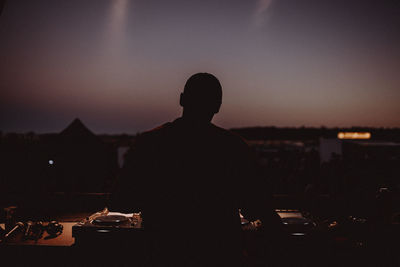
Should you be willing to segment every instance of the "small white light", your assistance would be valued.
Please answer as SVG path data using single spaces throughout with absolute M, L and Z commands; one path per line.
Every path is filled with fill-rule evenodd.
M 104 229 L 100 229 L 96 231 L 102 233 L 107 233 L 111 231 L 109 230 Z
M 290 235 L 295 236 L 303 236 L 306 234 L 304 233 L 293 233 Z
M 53 165 L 54 163 L 54 161 L 52 160 L 50 160 L 48 161 L 49 165 Z

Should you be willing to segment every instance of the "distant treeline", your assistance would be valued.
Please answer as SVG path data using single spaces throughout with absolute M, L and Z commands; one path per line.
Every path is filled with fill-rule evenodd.
M 231 131 L 236 133 L 248 140 L 317 140 L 321 137 L 328 138 L 336 138 L 339 132 L 371 132 L 371 140 L 382 141 L 400 142 L 400 128 L 382 128 L 360 127 L 339 128 L 313 127 L 280 127 L 268 126 L 266 127 L 256 127 L 234 128 L 230 129 Z M 121 133 L 123 134 L 102 134 L 96 135 L 106 143 L 113 144 L 117 146 L 129 146 L 131 143 L 139 133 L 135 134 L 136 135 Z M 40 139 L 51 139 L 58 135 L 56 134 L 36 134 L 32 132 L 23 134 L 11 133 L 0 133 L 0 135 L 4 141 L 11 139 L 34 139 L 37 137 Z
M 400 128 L 378 128 L 362 127 L 340 128 L 328 128 L 322 127 L 318 128 L 310 127 L 272 127 L 258 127 L 236 128 L 230 130 L 249 140 L 317 140 L 321 137 L 328 138 L 336 138 L 339 131 L 340 132 L 371 132 L 371 140 L 382 141 L 400 142 Z

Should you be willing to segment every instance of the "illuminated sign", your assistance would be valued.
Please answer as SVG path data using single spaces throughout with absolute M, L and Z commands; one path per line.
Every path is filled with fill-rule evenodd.
M 367 132 L 339 132 L 337 136 L 340 139 L 370 139 L 371 137 L 371 133 Z

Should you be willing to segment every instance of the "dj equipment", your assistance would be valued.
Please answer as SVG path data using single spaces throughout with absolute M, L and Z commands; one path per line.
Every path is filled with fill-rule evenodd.
M 52 221 L 46 224 L 40 221 L 36 222 L 28 221 L 25 223 L 21 222 L 17 222 L 12 229 L 5 234 L 1 241 L 2 242 L 6 242 L 14 237 L 20 233 L 21 233 L 21 238 L 27 240 L 37 240 L 41 238 L 46 230 L 49 235 L 48 237 L 55 237 L 61 234 L 63 230 L 63 226 L 56 221 Z
M 5 234 L 5 230 L 0 226 L 0 238 L 2 238 Z
M 125 214 L 116 212 L 110 212 L 106 209 L 96 213 L 86 218 L 72 227 L 72 235 L 75 239 L 75 245 L 95 245 L 109 243 L 109 244 L 122 243 L 126 241 L 139 238 L 143 229 L 142 226 L 140 213 Z
M 43 222 L 39 221 L 38 222 L 34 222 L 28 221 L 24 237 L 26 239 L 38 240 L 39 239 L 43 236 L 43 232 L 45 231 L 45 227 L 43 226 Z
M 62 225 L 56 221 L 52 221 L 47 225 L 46 230 L 49 235 L 53 237 L 54 235 L 54 237 L 62 233 L 63 229 L 63 225 Z
M 17 222 L 13 228 L 4 236 L 4 240 L 6 240 L 10 238 L 19 232 L 23 231 L 25 226 L 24 223 L 21 222 Z

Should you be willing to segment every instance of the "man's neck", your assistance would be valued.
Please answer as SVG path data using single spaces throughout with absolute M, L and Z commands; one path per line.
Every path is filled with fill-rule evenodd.
M 211 120 L 207 118 L 195 116 L 191 116 L 183 114 L 181 117 L 181 121 L 182 121 L 186 124 L 191 125 L 197 127 L 209 126 L 211 124 Z

